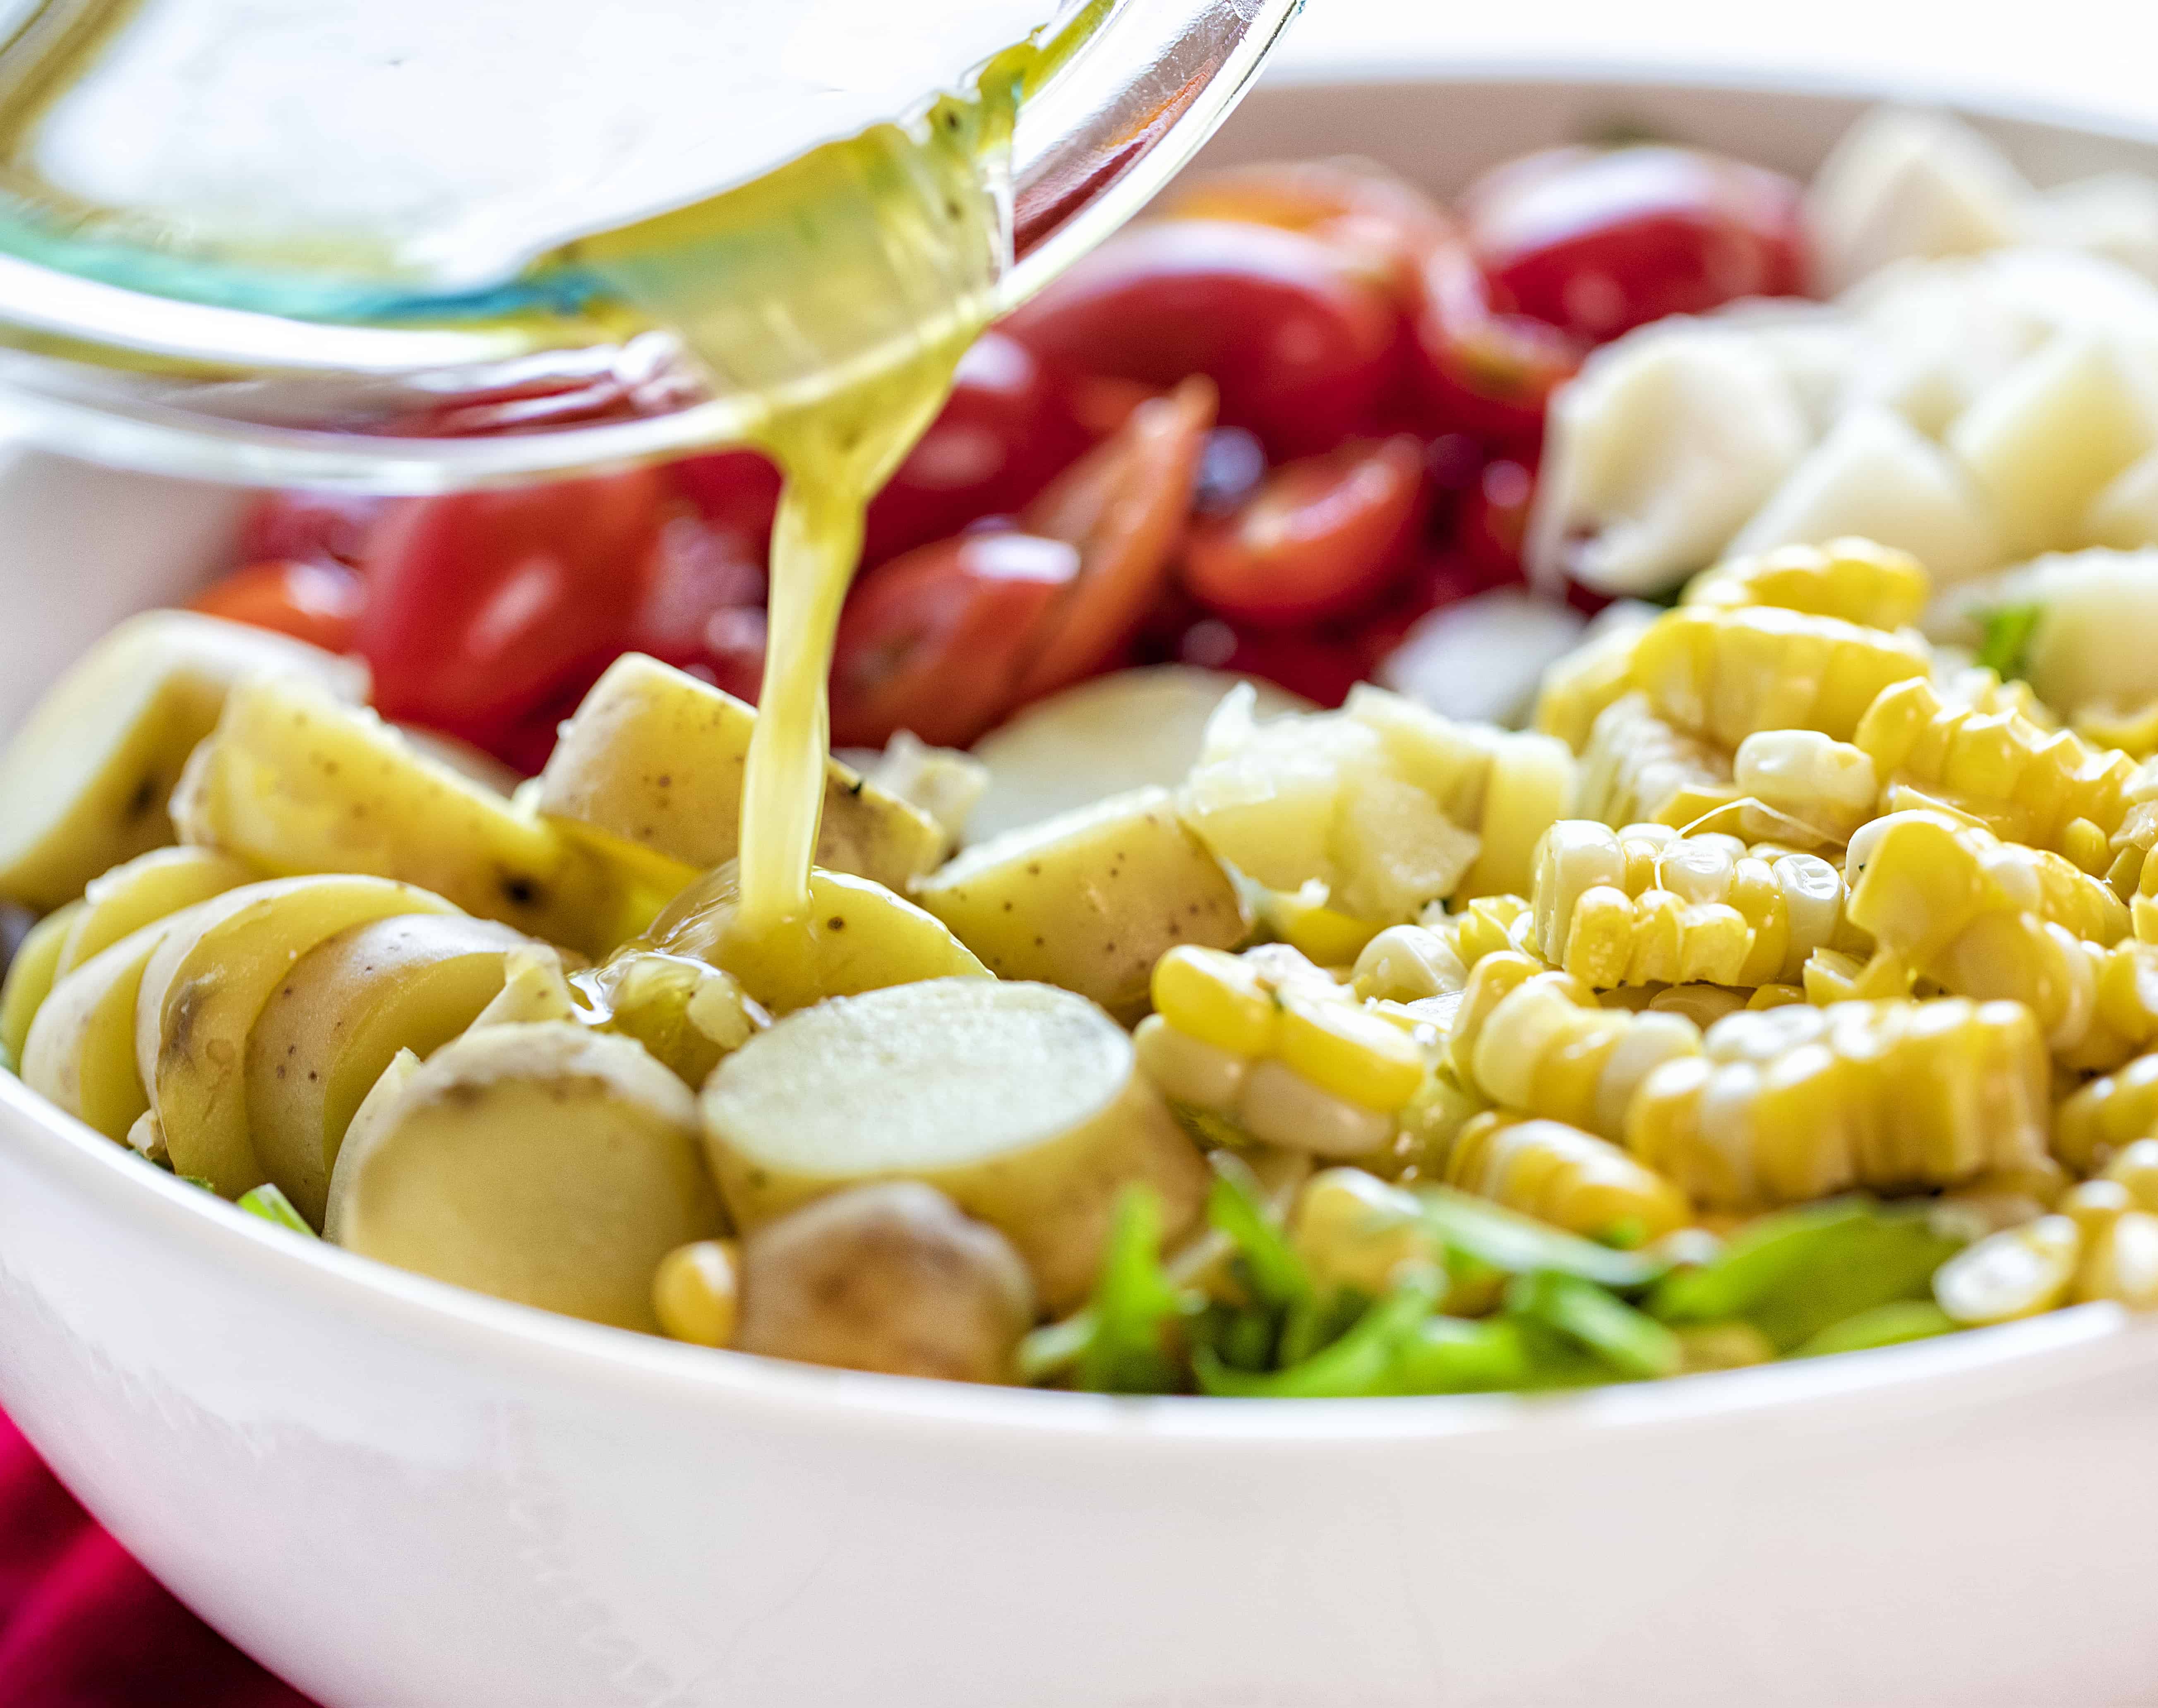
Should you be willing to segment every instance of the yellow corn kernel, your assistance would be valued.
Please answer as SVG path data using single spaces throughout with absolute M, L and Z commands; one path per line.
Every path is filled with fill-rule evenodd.
M 1370 1109 L 1389 1112 L 1406 1103 L 1421 1082 L 1425 1071 L 1424 1057 L 1410 1036 L 1382 1018 L 1360 1008 L 1339 1002 L 1312 1003 L 1290 998 L 1283 1004 L 1278 1027 L 1276 1050 L 1280 1060 L 1294 1072 L 1329 1094 Z
M 1532 719 L 1533 729 L 1562 740 L 1577 755 L 1584 749 L 1597 717 L 1611 704 L 1632 690 L 1631 673 L 1634 647 L 1654 616 L 1644 612 L 1639 621 L 1600 619 L 1602 630 L 1545 669 Z
M 1799 983 L 1772 983 L 1760 985 L 1753 991 L 1746 1004 L 1748 1010 L 1759 1011 L 1785 1006 L 1808 1004 L 1807 992 Z
M 2062 1194 L 2053 1210 L 2075 1222 L 2087 1245 L 2104 1228 L 2135 1205 L 2133 1195 L 2124 1184 L 2102 1176 L 2076 1184 Z
M 2078 708 L 2071 724 L 2076 733 L 2094 746 L 2120 751 L 2140 761 L 2158 753 L 2158 699 L 2130 708 L 2114 706 L 2089 706 Z
M 2128 1189 L 2136 1209 L 2158 1214 L 2158 1139 L 2144 1138 L 2124 1146 L 2105 1164 L 2102 1177 L 2119 1183 Z
M 1708 1029 L 1702 1054 L 1660 1066 L 1636 1089 L 1626 1115 L 1625 1142 L 1636 1156 L 1704 1205 L 1739 1208 L 1793 1203 L 1858 1187 L 1886 1191 L 1958 1184 L 1991 1169 L 2038 1165 L 2043 1158 L 2050 1068 L 2031 1015 L 2017 1004 L 1946 999 L 1842 1003 L 1820 1009 L 1794 1005 L 1731 1015 Z
M 1774 1361 L 1778 1356 L 1775 1346 L 1761 1330 L 1745 1322 L 1731 1322 L 1680 1326 L 1674 1330 L 1681 1344 L 1681 1374 L 1696 1374 L 1747 1368 Z
M 1456 1143 L 1447 1168 L 1447 1183 L 1570 1231 L 1595 1238 L 1624 1229 L 1652 1240 L 1686 1225 L 1691 1209 L 1678 1189 L 1631 1158 L 1619 1147 L 1577 1127 L 1551 1119 L 1522 1119 L 1495 1112 L 1479 1116 L 1467 1124 Z
M 1381 1153 L 1394 1138 L 1395 1126 L 1389 1115 L 1323 1089 L 1275 1057 L 1257 1060 L 1247 1075 L 1233 1118 L 1244 1131 L 1264 1143 L 1330 1158 L 1360 1158 Z
M 2071 1293 L 2073 1302 L 2113 1301 L 2135 1310 L 2158 1309 L 2158 1216 L 2141 1209 L 2130 1209 L 2086 1235 L 2083 1253 Z
M 1835 539 L 1820 546 L 1787 545 L 1756 555 L 1728 560 L 1697 575 L 1684 591 L 1683 603 L 1717 607 L 1766 606 L 1835 617 L 1860 626 L 1892 631 L 1916 622 L 1928 596 L 1929 579 L 1918 560 L 1902 551 L 1856 537 Z
M 1436 1264 L 1442 1255 L 1421 1221 L 1415 1197 L 1357 1168 L 1332 1168 L 1314 1174 L 1299 1193 L 1290 1222 L 1290 1239 L 1314 1285 L 1323 1293 L 1350 1287 L 1376 1298 L 1385 1293 L 1404 1264 Z
M 1464 968 L 1472 968 L 1486 955 L 1534 949 L 1529 905 L 1521 897 L 1509 894 L 1478 897 L 1455 915 L 1427 909 L 1423 924 L 1438 931 L 1450 942 Z
M 2089 833 L 2069 829 L 2080 818 L 2118 844 L 2136 768 L 2125 754 L 2093 747 L 2069 731 L 2049 731 L 2018 710 L 1984 709 L 1954 702 L 1933 682 L 1918 678 L 1890 685 L 1873 701 L 1851 739 L 1871 758 L 1883 787 L 1883 805 L 1894 808 L 1898 789 L 1910 787 L 1980 819 L 2002 836 L 2056 851 L 2089 855 Z M 2151 834 L 2158 840 L 2158 815 L 2153 815 Z
M 1465 1081 L 1494 1102 L 1522 1113 L 1551 1117 L 1614 1139 L 1623 1132 L 1627 1106 L 1639 1082 L 1660 1063 L 1699 1050 L 1700 1034 L 1690 1022 L 1675 1014 L 1605 1009 L 1583 987 L 1564 973 L 1546 973 L 1520 983 L 1489 1010 L 1479 1029 L 1466 1040 L 1458 1030 L 1453 1043 L 1458 1063 L 1466 1055 Z
M 1152 973 L 1151 988 L 1154 1009 L 1180 1032 L 1242 1057 L 1263 1055 L 1273 1046 L 1277 1024 L 1276 1000 L 1254 962 L 1227 952 L 1184 944 L 1170 950 L 1158 961 Z
M 2068 1184 L 2065 1172 L 2048 1159 L 2043 1166 L 1989 1171 L 1944 1192 L 1937 1207 L 1936 1220 L 1941 1226 L 1971 1241 L 2002 1230 L 2026 1225 L 2048 1213 L 2061 1200 Z
M 1636 691 L 1616 699 L 1597 716 L 1582 752 L 1573 809 L 1583 816 L 1615 825 L 1650 821 L 1673 825 L 1687 824 L 1737 800 L 1728 754 L 1656 715 L 1645 695 Z
M 1665 615 L 1644 634 L 1634 653 L 1634 677 L 1659 716 L 1728 748 L 1758 730 L 1814 729 L 1840 740 L 1849 740 L 1871 703 L 1890 684 L 1926 674 L 1931 662 L 1925 643 L 1913 633 L 1896 634 L 1822 616 L 1763 606 L 1722 607 L 1683 606 Z
M 1359 997 L 1406 1003 L 1456 993 L 1466 986 L 1467 969 L 1454 947 L 1443 935 L 1420 926 L 1397 926 L 1376 934 L 1360 951 L 1353 967 L 1352 988 Z
M 1224 1114 L 1236 1108 L 1252 1059 L 1223 1049 L 1174 1026 L 1159 1014 L 1145 1017 L 1133 1035 L 1134 1053 L 1139 1069 L 1165 1099 L 1189 1108 Z
M 1721 985 L 1696 983 L 1669 986 L 1656 992 L 1647 1006 L 1653 1012 L 1673 1014 L 1686 1019 L 1702 1030 L 1729 1014 L 1748 1009 L 1750 992 Z
M 1933 1276 L 1935 1301 L 1952 1319 L 1968 1327 L 1998 1324 L 2042 1313 L 2067 1301 L 2082 1255 L 2082 1240 L 2075 1223 L 2065 1216 L 2048 1215 L 2026 1226 L 1998 1232 L 1971 1245 L 1944 1262 Z
M 1758 802 L 1789 825 L 1802 828 L 1823 843 L 1843 843 L 1875 813 L 1880 788 L 1872 761 L 1862 749 L 1814 730 L 1788 729 L 1758 731 L 1739 743 L 1733 761 L 1733 782 L 1740 793 Z
M 2158 1053 L 2139 1056 L 2114 1073 L 2090 1081 L 2068 1097 L 2054 1113 L 2052 1146 L 2055 1157 L 2073 1174 L 2086 1177 L 2107 1169 L 2115 1155 L 2137 1142 L 2158 1133 Z
M 1536 957 L 1515 951 L 1500 951 L 1481 957 L 1474 964 L 1448 1039 L 1448 1060 L 1464 1084 L 1474 1086 L 1473 1054 L 1478 1039 L 1498 1005 L 1523 983 L 1551 970 Z M 1578 987 L 1585 998 L 1590 995 L 1585 986 Z
M 732 1339 L 738 1315 L 739 1254 L 735 1241 L 708 1239 L 675 1248 L 662 1260 L 655 1272 L 652 1290 L 654 1312 L 665 1334 L 679 1341 L 709 1347 L 725 1347 Z
M 1354 963 L 1367 943 L 1382 929 L 1380 923 L 1360 920 L 1327 905 L 1324 885 L 1314 883 L 1296 892 L 1267 891 L 1262 895 L 1257 911 L 1262 926 L 1319 967 L 1336 967 Z

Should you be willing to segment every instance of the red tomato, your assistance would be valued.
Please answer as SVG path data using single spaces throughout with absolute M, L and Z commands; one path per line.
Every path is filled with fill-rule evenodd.
M 1444 431 L 1466 431 L 1515 444 L 1539 439 L 1549 394 L 1577 369 L 1582 351 L 1572 336 L 1541 321 L 1499 310 L 1481 268 L 1461 241 L 1450 237 L 1429 249 L 1419 270 L 1413 330 L 1415 351 L 1427 399 L 1438 411 L 1437 427 Z
M 1429 246 L 1451 228 L 1448 214 L 1419 188 L 1369 163 L 1342 159 L 1255 164 L 1202 176 L 1172 195 L 1163 211 L 1167 217 L 1256 223 L 1304 233 L 1360 261 L 1406 298 L 1416 266 Z
M 1292 626 L 1354 608 L 1372 598 L 1400 570 L 1417 534 L 1424 489 L 1422 446 L 1406 434 L 1381 441 L 1351 441 L 1332 452 L 1278 467 L 1252 497 L 1231 513 L 1200 519 L 1185 544 L 1181 574 L 1184 585 L 1200 602 L 1223 617 L 1259 626 Z
M 1252 428 L 1277 456 L 1324 449 L 1365 422 L 1392 370 L 1401 315 L 1382 284 L 1316 238 L 1266 225 L 1218 220 L 1169 219 L 1136 227 L 1104 245 L 1003 323 L 1004 329 L 1040 353 L 1073 370 L 1165 388 L 1195 373 L 1210 376 L 1219 388 L 1222 422 Z
M 1592 340 L 1606 339 L 1668 314 L 1701 312 L 1742 297 L 1799 294 L 1803 289 L 1804 260 L 1799 184 L 1781 174 L 1696 150 L 1643 144 L 1613 149 L 1573 147 L 1546 150 L 1503 166 L 1473 186 L 1463 203 L 1470 245 L 1495 286 L 1522 312 Z
M 1500 458 L 1487 464 L 1466 498 L 1457 527 L 1458 545 L 1471 561 L 1495 581 L 1511 580 L 1519 574 L 1522 546 L 1534 491 L 1534 472 L 1521 462 Z
M 242 524 L 239 556 L 243 563 L 279 559 L 356 565 L 363 556 L 367 533 L 392 501 L 379 495 L 293 490 L 267 493 L 252 506 Z
M 629 621 L 625 645 L 684 668 L 705 662 L 713 649 L 710 632 L 715 619 L 740 608 L 761 606 L 766 598 L 767 575 L 763 547 L 733 529 L 710 523 L 684 506 L 671 509 L 659 525 L 643 577 L 643 596 Z
M 978 516 L 1014 513 L 1036 493 L 1055 472 L 1085 448 L 1087 437 L 1061 407 L 1042 363 L 1019 341 L 992 330 L 976 342 L 958 364 L 952 392 L 942 410 L 868 509 L 863 561 L 870 565 L 953 533 Z
M 620 650 L 641 597 L 667 485 L 658 472 L 640 471 L 527 488 L 397 502 L 372 534 L 364 566 L 370 593 L 354 639 L 374 668 L 377 704 L 385 715 L 471 735 L 532 708 L 579 668 Z
M 981 533 L 934 543 L 893 560 L 870 574 L 849 600 L 839 624 L 830 684 L 832 738 L 837 746 L 879 746 L 902 727 L 932 743 L 963 747 L 990 728 L 1014 704 L 1018 677 L 1041 617 L 1080 575 L 1080 554 L 1070 544 L 1019 533 Z
M 287 634 L 333 652 L 350 651 L 364 597 L 364 586 L 350 569 L 337 564 L 286 559 L 256 561 L 226 575 L 191 601 L 193 610 Z
M 1322 630 L 1301 632 L 1252 630 L 1209 617 L 1187 629 L 1177 653 L 1181 663 L 1265 679 L 1325 707 L 1338 706 L 1366 673 L 1362 653 L 1354 638 Z
M 752 541 L 760 560 L 766 552 L 782 487 L 782 474 L 770 460 L 756 451 L 737 449 L 689 458 L 671 465 L 665 472 L 674 485 L 706 521 Z

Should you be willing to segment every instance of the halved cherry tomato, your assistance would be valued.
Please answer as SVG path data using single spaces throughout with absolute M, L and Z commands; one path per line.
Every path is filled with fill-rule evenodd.
M 370 593 L 354 639 L 374 668 L 377 704 L 387 716 L 428 724 L 474 738 L 541 701 L 575 670 L 619 652 L 642 593 L 668 483 L 657 471 L 636 472 L 526 488 L 397 502 L 372 534 L 363 569 Z
M 1167 396 L 1141 404 L 1119 433 L 1068 467 L 1025 509 L 1020 525 L 1029 533 L 1068 543 L 1078 549 L 1080 568 L 1066 593 L 1046 615 L 1017 683 L 1018 704 L 1053 692 L 1102 668 L 1127 647 L 1172 580 L 1175 555 L 1190 514 L 1195 478 L 1214 416 L 1216 390 L 1205 378 L 1193 375 Z
M 366 534 L 393 500 L 382 496 L 324 491 L 292 490 L 267 493 L 254 503 L 242 522 L 239 552 L 241 563 L 282 559 L 356 565 L 364 555 Z
M 767 596 L 767 575 L 764 546 L 736 529 L 708 521 L 685 505 L 671 506 L 657 529 L 643 577 L 643 596 L 629 620 L 625 645 L 687 669 L 705 661 L 712 649 L 710 631 L 715 617 L 740 608 L 761 606 Z
M 350 651 L 365 595 L 364 586 L 353 570 L 338 564 L 292 559 L 259 560 L 229 574 L 191 601 L 191 608 L 226 619 L 282 632 L 333 652 Z
M 1353 637 L 1322 629 L 1304 632 L 1255 630 L 1210 617 L 1188 628 L 1178 649 L 1180 661 L 1208 668 L 1262 678 L 1325 707 L 1338 706 L 1367 672 L 1362 651 Z
M 1520 311 L 1591 340 L 1606 339 L 1670 313 L 1699 313 L 1742 297 L 1799 294 L 1803 289 L 1804 260 L 1799 184 L 1781 174 L 1696 150 L 1656 144 L 1615 148 L 1570 147 L 1544 151 L 1503 165 L 1474 185 L 1463 202 L 1469 245 L 1496 288 Z
M 1252 429 L 1277 456 L 1324 449 L 1365 422 L 1393 369 L 1400 327 L 1398 307 L 1381 281 L 1317 238 L 1266 225 L 1221 220 L 1169 219 L 1136 227 L 1104 245 L 1003 323 L 1002 328 L 1051 360 L 1082 374 L 1111 376 L 1164 389 L 1195 373 L 1210 376 L 1220 390 L 1221 421 Z
M 1371 271 L 1387 279 L 1406 301 L 1416 266 L 1430 245 L 1449 232 L 1452 223 L 1444 210 L 1422 190 L 1373 163 L 1350 159 L 1262 163 L 1227 169 L 1199 178 L 1169 197 L 1162 210 L 1166 218 L 1251 222 L 1304 233 L 1362 261 Z
M 978 738 L 1012 708 L 1026 647 L 1045 614 L 1080 575 L 1081 554 L 1067 543 L 1019 533 L 978 533 L 933 543 L 884 565 L 858 586 L 840 618 L 830 685 L 831 725 L 834 745 L 878 746 L 903 727 L 933 744 L 964 746 Z
M 1495 582 L 1512 579 L 1520 573 L 1521 551 L 1536 483 L 1533 470 L 1517 461 L 1500 458 L 1486 464 L 1465 499 L 1456 528 L 1458 547 Z
M 707 522 L 751 540 L 760 560 L 767 551 L 782 486 L 781 472 L 769 459 L 756 451 L 736 449 L 691 457 L 669 465 L 666 476 Z
M 1188 591 L 1217 614 L 1258 626 L 1291 626 L 1346 611 L 1368 601 L 1402 569 L 1417 534 L 1424 490 L 1422 446 L 1405 434 L 1380 442 L 1352 441 L 1330 452 L 1279 466 L 1248 500 L 1230 514 L 1202 518 L 1193 524 L 1183 551 L 1181 580 Z
M 1511 443 L 1534 443 L 1541 437 L 1546 402 L 1552 390 L 1576 371 L 1583 352 L 1571 335 L 1544 322 L 1500 309 L 1479 263 L 1458 237 L 1449 237 L 1427 250 L 1418 270 L 1413 342 L 1427 395 L 1437 411 L 1437 427 L 1444 431 L 1468 431 Z
M 956 531 L 973 518 L 1014 513 L 1033 497 L 1056 471 L 1085 449 L 1087 436 L 1063 410 L 1044 364 L 1024 343 L 993 330 L 978 339 L 958 364 L 951 394 L 939 414 L 868 508 L 863 561 L 871 565 Z

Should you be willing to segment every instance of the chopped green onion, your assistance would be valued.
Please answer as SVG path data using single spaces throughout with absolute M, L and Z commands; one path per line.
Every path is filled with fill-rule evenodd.
M 1221 1396 L 1296 1398 L 1362 1397 L 1399 1391 L 1391 1381 L 1403 1342 L 1433 1310 L 1443 1285 L 1435 1271 L 1421 1264 L 1405 1270 L 1383 1299 L 1369 1308 L 1353 1328 L 1317 1354 L 1271 1375 L 1255 1375 L 1230 1368 L 1203 1346 L 1194 1357 L 1195 1370 L 1202 1392 Z
M 1534 1385 L 1536 1379 L 1531 1352 L 1516 1322 L 1505 1318 L 1473 1320 L 1435 1315 L 1418 1324 L 1397 1348 L 1390 1392 L 1404 1395 L 1435 1395 L 1509 1391 Z
M 1481 1199 L 1446 1187 L 1427 1187 L 1417 1191 L 1427 1229 L 1449 1250 L 1503 1272 L 1516 1276 L 1548 1271 L 1621 1290 L 1641 1287 L 1659 1278 L 1668 1267 L 1649 1252 L 1623 1251 L 1568 1234 Z
M 1982 638 L 1975 659 L 1980 666 L 1991 669 L 2004 680 L 2019 679 L 2026 673 L 2029 648 L 2047 608 L 2042 604 L 2034 602 L 1995 607 L 1982 612 Z
M 313 1239 L 318 1236 L 280 1188 L 273 1184 L 264 1184 L 250 1190 L 237 1200 L 237 1207 L 272 1224 Z
M 1288 1309 L 1311 1298 L 1313 1287 L 1299 1256 L 1273 1217 L 1259 1184 L 1247 1164 L 1231 1153 L 1216 1151 L 1211 1158 L 1216 1174 L 1208 1202 L 1208 1220 L 1235 1244 L 1244 1277 L 1259 1302 Z
M 1076 1381 L 1080 1387 L 1098 1392 L 1158 1393 L 1174 1391 L 1181 1386 L 1177 1365 L 1167 1348 L 1168 1329 L 1185 1310 L 1185 1296 L 1170 1283 L 1160 1264 L 1161 1207 L 1159 1195 L 1149 1187 L 1133 1184 L 1119 1195 L 1113 1216 L 1102 1272 L 1091 1306 L 1092 1331 L 1076 1360 Z
M 1069 1317 L 1032 1330 L 1023 1338 L 1015 1359 L 1020 1382 L 1032 1386 L 1065 1376 L 1075 1368 L 1094 1334 L 1094 1320 L 1091 1308 L 1082 1308 Z
M 1794 1356 L 1804 1357 L 1892 1346 L 1954 1332 L 1959 1326 L 1931 1300 L 1902 1300 L 1874 1307 L 1820 1330 L 1799 1348 Z
M 206 1177 L 179 1173 L 175 1177 L 184 1183 L 215 1195 L 218 1189 L 214 1182 Z
M 1540 1323 L 1579 1344 L 1621 1375 L 1647 1380 L 1675 1374 L 1682 1365 L 1682 1347 L 1671 1330 L 1602 1287 L 1576 1277 L 1546 1272 L 1518 1277 L 1509 1288 L 1506 1303 L 1510 1312 Z

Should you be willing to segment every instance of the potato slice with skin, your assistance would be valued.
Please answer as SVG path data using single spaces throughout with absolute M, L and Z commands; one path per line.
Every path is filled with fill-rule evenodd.
M 1082 1302 L 1092 1287 L 1114 1200 L 1126 1184 L 1144 1183 L 1161 1195 L 1166 1238 L 1177 1238 L 1196 1220 L 1210 1179 L 1198 1153 L 1135 1066 L 1130 1038 L 1097 1006 L 1074 993 L 1041 984 L 941 978 L 828 1003 L 785 1019 L 725 1060 L 705 1087 L 703 1105 L 708 1152 L 730 1210 L 747 1234 L 806 1202 L 874 1180 L 912 1179 L 938 1188 L 968 1215 L 1000 1229 L 1027 1261 L 1045 1307 L 1058 1313 Z
M 215 732 L 190 762 L 173 808 L 183 840 L 240 856 L 272 875 L 368 874 L 431 890 L 468 912 L 590 954 L 603 953 L 645 926 L 669 890 L 651 888 L 638 874 L 421 751 L 369 710 L 341 705 L 312 684 L 291 678 L 254 678 L 233 690 Z
M 176 847 L 152 850 L 91 881 L 62 947 L 58 972 L 62 978 L 106 947 L 147 926 L 260 878 L 262 875 L 236 860 L 208 849 Z
M 245 1058 L 249 1035 L 296 961 L 323 942 L 357 924 L 399 915 L 456 913 L 450 903 L 422 890 L 374 876 L 325 876 L 281 880 L 245 886 L 203 903 L 159 942 L 142 974 L 137 1008 L 136 1042 L 138 1071 L 151 1096 L 175 1171 L 206 1179 L 222 1195 L 235 1197 L 270 1178 L 250 1136 Z
M 689 874 L 720 865 L 736 856 L 744 766 L 756 715 L 754 707 L 647 656 L 632 653 L 612 663 L 567 723 L 542 775 L 537 800 L 542 813 L 659 856 Z M 827 869 L 865 875 L 896 890 L 935 864 L 943 851 L 943 833 L 928 816 L 833 760 L 829 763 L 816 863 Z
M 19 1065 L 23 1060 L 26 1042 L 37 1013 L 48 998 L 56 980 L 68 934 L 80 911 L 80 902 L 71 903 L 39 921 L 24 937 L 8 964 L 4 985 L 0 985 L 0 1051 L 4 1053 L 4 1065 Z
M 31 1024 L 23 1053 L 22 1077 L 32 1089 L 110 1138 L 126 1143 L 130 1127 L 149 1111 L 150 1101 L 136 1055 L 136 1019 L 138 994 L 147 965 L 168 931 L 185 928 L 187 915 L 150 925 L 98 953 L 56 983 Z
M 638 948 L 700 959 L 735 976 L 751 998 L 771 1013 L 791 1012 L 826 999 L 906 983 L 956 976 L 989 977 L 988 969 L 939 919 L 870 880 L 842 873 L 812 872 L 810 913 L 798 926 L 763 942 L 748 940 L 734 929 L 740 900 L 736 867 L 730 861 L 671 902 Z
M 528 947 L 553 957 L 505 925 L 457 916 L 413 914 L 372 920 L 330 937 L 292 965 L 248 1035 L 245 1052 L 247 1124 L 268 1177 L 314 1226 L 321 1226 L 332 1166 L 354 1113 L 401 1048 L 426 1056 L 469 1027 L 502 990 L 509 957 Z
M 216 724 L 229 690 L 239 679 L 266 670 L 297 673 L 319 684 L 325 695 L 357 700 L 365 692 L 365 668 L 286 637 L 196 613 L 166 611 L 138 616 L 111 632 L 64 674 L 0 753 L 0 896 L 47 910 L 78 896 L 90 880 L 141 853 L 174 840 L 167 803 L 190 752 Z
M 1154 962 L 1180 942 L 1231 948 L 1246 937 L 1250 924 L 1230 875 L 1178 817 L 1175 798 L 1167 789 L 1148 787 L 1060 816 L 970 849 L 915 885 L 915 895 L 999 977 L 1054 983 L 1091 998 L 1123 1019 L 1135 1020 L 1145 1013 Z
M 483 1293 L 592 1321 L 658 1334 L 651 1288 L 656 1267 L 674 1247 L 724 1232 L 723 1211 L 699 1150 L 696 1103 L 682 1083 L 630 1040 L 564 1023 L 478 1028 L 443 1047 L 422 1066 L 400 1057 L 354 1119 L 332 1175 L 327 1235 L 348 1250 Z

